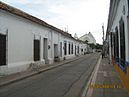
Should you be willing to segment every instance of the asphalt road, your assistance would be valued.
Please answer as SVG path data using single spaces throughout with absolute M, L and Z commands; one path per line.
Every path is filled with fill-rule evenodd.
M 70 63 L 62 65 L 62 66 L 47 71 L 39 74 L 35 76 L 17 82 L 0 88 L 0 97 L 79 97 L 81 94 L 83 90 L 83 89 L 88 81 L 89 78 L 99 58 L 100 53 L 95 53 L 97 54 L 90 54 L 86 55 L 80 59 Z

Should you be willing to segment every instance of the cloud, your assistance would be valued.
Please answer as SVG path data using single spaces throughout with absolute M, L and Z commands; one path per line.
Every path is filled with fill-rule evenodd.
M 90 32 L 94 35 L 97 40 L 97 42 L 102 43 L 102 32 L 101 27 L 103 22 L 104 23 L 106 29 L 107 23 L 108 12 L 109 6 L 109 0 L 36 0 L 38 1 L 32 0 L 2 0 L 9 4 L 13 5 L 13 6 L 21 9 L 28 13 L 46 21 L 47 22 L 61 29 L 63 29 L 67 27 L 68 25 L 69 30 L 69 34 L 70 32 L 73 36 L 76 32 L 79 37 L 86 33 Z
M 53 5 L 55 6 L 51 6 L 50 11 L 53 13 L 57 14 L 58 17 L 52 17 L 50 21 L 55 25 L 60 26 L 60 22 L 57 22 L 61 20 L 63 22 L 62 25 L 63 23 L 65 28 L 68 24 L 70 32 L 73 36 L 76 32 L 79 37 L 84 34 L 89 32 L 90 31 L 94 35 L 97 40 L 97 42 L 102 43 L 102 32 L 101 27 L 104 22 L 106 27 L 107 22 L 108 12 L 108 7 L 109 1 L 107 0 L 83 0 L 85 1 L 75 2 L 70 2 L 70 3 L 66 5 L 64 4 L 60 4 L 59 6 Z

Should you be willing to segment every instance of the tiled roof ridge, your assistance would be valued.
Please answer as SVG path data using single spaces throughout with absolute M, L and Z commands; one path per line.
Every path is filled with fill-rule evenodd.
M 0 1 L 0 9 L 4 10 L 16 15 L 20 16 L 24 18 L 32 21 L 33 22 L 35 22 L 39 24 L 52 29 L 58 32 L 59 32 L 64 35 L 74 39 L 71 34 L 68 33 L 63 31 L 64 30 L 62 30 L 47 23 L 42 20 L 27 13 L 23 11 L 13 7 Z

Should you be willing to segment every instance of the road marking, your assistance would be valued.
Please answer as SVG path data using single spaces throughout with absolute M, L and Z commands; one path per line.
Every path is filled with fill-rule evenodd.
M 100 55 L 100 57 L 93 72 L 92 73 L 90 78 L 81 96 L 82 97 L 92 97 L 93 89 L 94 88 L 90 88 L 88 87 L 92 84 L 95 84 L 96 79 L 98 71 L 102 57 Z

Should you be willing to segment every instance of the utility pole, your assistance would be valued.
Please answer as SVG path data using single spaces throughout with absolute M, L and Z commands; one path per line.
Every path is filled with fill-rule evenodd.
M 105 53 L 104 48 L 105 50 L 104 45 L 104 23 L 102 26 L 103 38 L 103 42 L 102 55 L 102 59 L 105 55 Z
M 67 26 L 67 34 L 69 32 L 68 25 Z
M 104 43 L 104 23 L 102 26 L 103 38 L 103 45 Z

